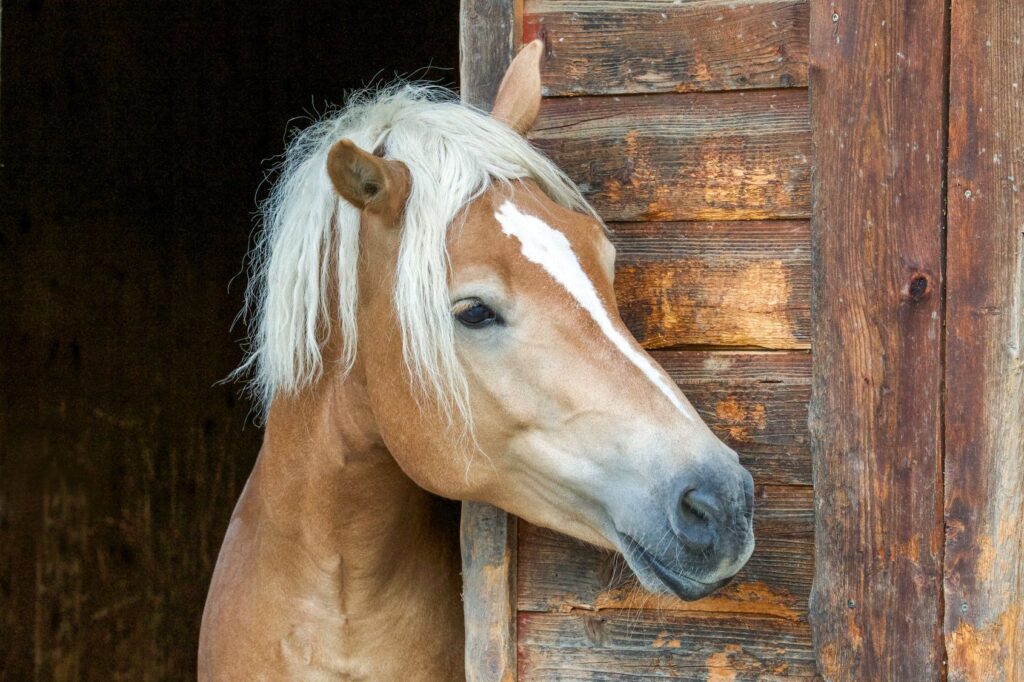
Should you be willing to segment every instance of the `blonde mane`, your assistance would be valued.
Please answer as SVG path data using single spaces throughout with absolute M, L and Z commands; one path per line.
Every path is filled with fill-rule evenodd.
M 251 327 L 246 359 L 234 374 L 250 376 L 250 388 L 265 412 L 276 394 L 297 392 L 321 376 L 325 361 L 321 350 L 335 320 L 343 343 L 340 357 L 325 360 L 340 363 L 347 373 L 357 354 L 357 265 L 359 245 L 359 212 L 335 193 L 326 171 L 327 152 L 337 140 L 347 138 L 363 149 L 403 162 L 410 171 L 411 188 L 406 207 L 393 302 L 402 332 L 404 358 L 411 377 L 420 389 L 434 396 L 449 418 L 469 419 L 467 385 L 455 352 L 454 327 L 448 290 L 447 233 L 463 207 L 496 182 L 532 178 L 552 200 L 568 208 L 595 215 L 572 182 L 556 166 L 511 129 L 482 112 L 460 102 L 454 92 L 435 86 L 405 83 L 352 96 L 348 104 L 295 135 L 284 155 L 278 180 L 261 206 L 262 230 L 250 255 L 251 270 L 244 313 Z M 331 281 L 337 282 L 337 297 L 328 295 Z M 330 300 L 337 301 L 337 310 L 328 310 Z M 333 259 L 327 248 L 336 248 Z

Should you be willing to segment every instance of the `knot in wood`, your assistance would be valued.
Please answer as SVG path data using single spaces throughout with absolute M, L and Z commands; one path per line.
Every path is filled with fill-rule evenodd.
M 930 281 L 926 274 L 919 274 L 913 276 L 907 288 L 907 294 L 911 301 L 919 301 L 930 292 Z

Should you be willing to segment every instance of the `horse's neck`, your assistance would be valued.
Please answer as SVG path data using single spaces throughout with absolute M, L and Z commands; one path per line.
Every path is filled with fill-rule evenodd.
M 247 537 L 232 541 L 230 529 L 220 562 L 249 564 L 239 570 L 258 573 L 253 590 L 234 595 L 234 599 L 267 599 L 264 607 L 244 610 L 267 622 L 245 625 L 269 633 L 262 645 L 275 652 L 267 665 L 285 665 L 287 673 L 308 677 L 316 670 L 383 679 L 452 679 L 460 673 L 462 637 L 457 521 L 452 504 L 423 492 L 399 468 L 380 440 L 360 382 L 324 380 L 300 397 L 276 400 L 269 418 L 263 450 L 231 525 L 240 524 Z

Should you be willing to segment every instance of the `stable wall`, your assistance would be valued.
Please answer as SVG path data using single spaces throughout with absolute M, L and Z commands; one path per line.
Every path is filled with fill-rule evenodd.
M 142 3 L 118 0 L 99 2 L 4 2 L 2 18 L 0 240 L 0 680 L 193 680 L 199 621 L 213 564 L 234 503 L 257 455 L 262 432 L 246 420 L 250 404 L 238 397 L 239 385 L 217 385 L 239 362 L 242 328 L 228 329 L 241 304 L 243 258 L 249 244 L 256 194 L 270 158 L 282 152 L 289 120 L 343 100 L 345 89 L 429 65 L 452 68 L 457 65 L 457 2 L 423 2 L 413 14 L 404 3 L 251 2 L 242 7 L 206 2 Z M 456 71 L 426 73 L 453 82 Z

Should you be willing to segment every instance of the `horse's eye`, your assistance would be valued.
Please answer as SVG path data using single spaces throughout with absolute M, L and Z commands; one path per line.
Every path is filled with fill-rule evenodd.
M 481 328 L 486 327 L 500 320 L 495 311 L 479 300 L 472 299 L 458 303 L 455 312 L 456 319 L 463 325 L 469 328 Z

